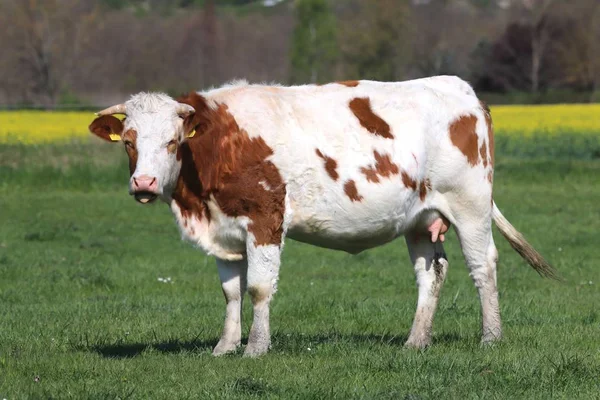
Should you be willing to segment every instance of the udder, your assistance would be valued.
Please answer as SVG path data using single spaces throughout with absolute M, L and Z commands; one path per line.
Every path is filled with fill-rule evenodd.
M 441 216 L 437 218 L 431 223 L 430 223 L 427 229 L 431 235 L 431 242 L 434 243 L 438 241 L 438 238 L 441 242 L 445 242 L 445 234 L 449 229 L 450 223 L 445 217 Z
M 420 214 L 416 223 L 411 230 L 411 234 L 416 234 L 416 240 L 429 240 L 433 243 L 445 241 L 445 235 L 451 227 L 451 224 L 448 219 L 436 210 L 427 210 Z

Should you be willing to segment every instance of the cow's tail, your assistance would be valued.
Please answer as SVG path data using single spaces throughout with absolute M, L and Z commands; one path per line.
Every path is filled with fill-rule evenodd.
M 502 235 L 505 237 L 515 251 L 521 255 L 540 276 L 557 280 L 562 280 L 555 269 L 539 254 L 520 232 L 516 230 L 512 224 L 504 217 L 494 202 L 493 205 L 493 212 L 492 217 Z

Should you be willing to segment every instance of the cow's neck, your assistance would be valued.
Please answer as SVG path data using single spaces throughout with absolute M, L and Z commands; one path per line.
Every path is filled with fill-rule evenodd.
M 213 171 L 212 165 L 217 164 L 214 159 L 220 139 L 226 126 L 219 117 L 219 112 L 210 108 L 206 99 L 196 93 L 191 93 L 188 97 L 177 99 L 181 102 L 192 105 L 196 112 L 184 120 L 184 128 L 187 132 L 192 129 L 198 130 L 195 137 L 189 138 L 180 145 L 176 156 L 181 162 L 181 168 L 176 186 L 171 197 L 181 209 L 183 214 L 194 214 L 198 219 L 209 218 L 208 211 L 206 204 L 212 191 L 217 189 L 213 174 L 219 174 L 218 167 Z
M 176 186 L 171 195 L 171 209 L 175 217 L 183 237 L 200 247 L 206 253 L 225 260 L 242 260 L 246 245 L 241 241 L 230 240 L 228 235 L 233 232 L 235 236 L 240 236 L 236 224 L 226 223 L 234 220 L 225 218 L 215 198 L 220 196 L 218 191 L 204 182 L 206 180 L 201 171 L 203 164 L 198 162 L 199 156 L 185 143 L 181 151 L 181 168 Z
M 194 159 L 189 143 L 185 142 L 180 147 L 178 155 L 181 161 L 181 167 L 176 186 L 171 196 L 172 200 L 176 202 L 183 215 L 188 214 L 193 214 L 200 220 L 205 217 L 209 218 L 206 203 L 209 193 L 205 190 L 206 186 L 202 183 L 200 173 Z

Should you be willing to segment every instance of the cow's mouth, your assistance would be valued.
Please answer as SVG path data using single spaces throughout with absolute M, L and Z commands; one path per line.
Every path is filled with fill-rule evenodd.
M 144 204 L 149 203 L 153 201 L 159 196 L 155 193 L 145 191 L 141 191 L 139 192 L 135 192 L 134 195 L 135 199 L 140 203 Z

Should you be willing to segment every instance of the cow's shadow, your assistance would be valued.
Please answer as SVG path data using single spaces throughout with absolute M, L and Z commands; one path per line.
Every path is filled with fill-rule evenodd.
M 283 333 L 279 332 L 272 335 L 272 351 L 285 354 L 298 354 L 323 346 L 344 346 L 349 345 L 361 347 L 382 346 L 401 348 L 407 339 L 407 335 L 375 334 L 351 334 L 331 333 L 319 334 Z M 205 340 L 194 339 L 189 341 L 171 340 L 161 342 L 139 343 L 100 344 L 83 347 L 79 350 L 94 352 L 106 358 L 133 358 L 141 355 L 144 351 L 153 350 L 165 353 L 175 353 L 190 352 L 194 353 L 211 352 L 219 339 Z M 434 336 L 433 344 L 450 344 L 470 340 L 455 333 L 441 333 Z M 247 337 L 241 341 L 247 344 Z
M 97 353 L 106 358 L 133 358 L 140 355 L 145 351 L 150 350 L 154 350 L 165 353 L 200 352 L 211 350 L 217 344 L 218 340 L 209 340 L 205 341 L 201 340 L 182 341 L 178 340 L 170 340 L 161 342 L 141 343 L 99 344 L 85 347 L 85 350 Z

